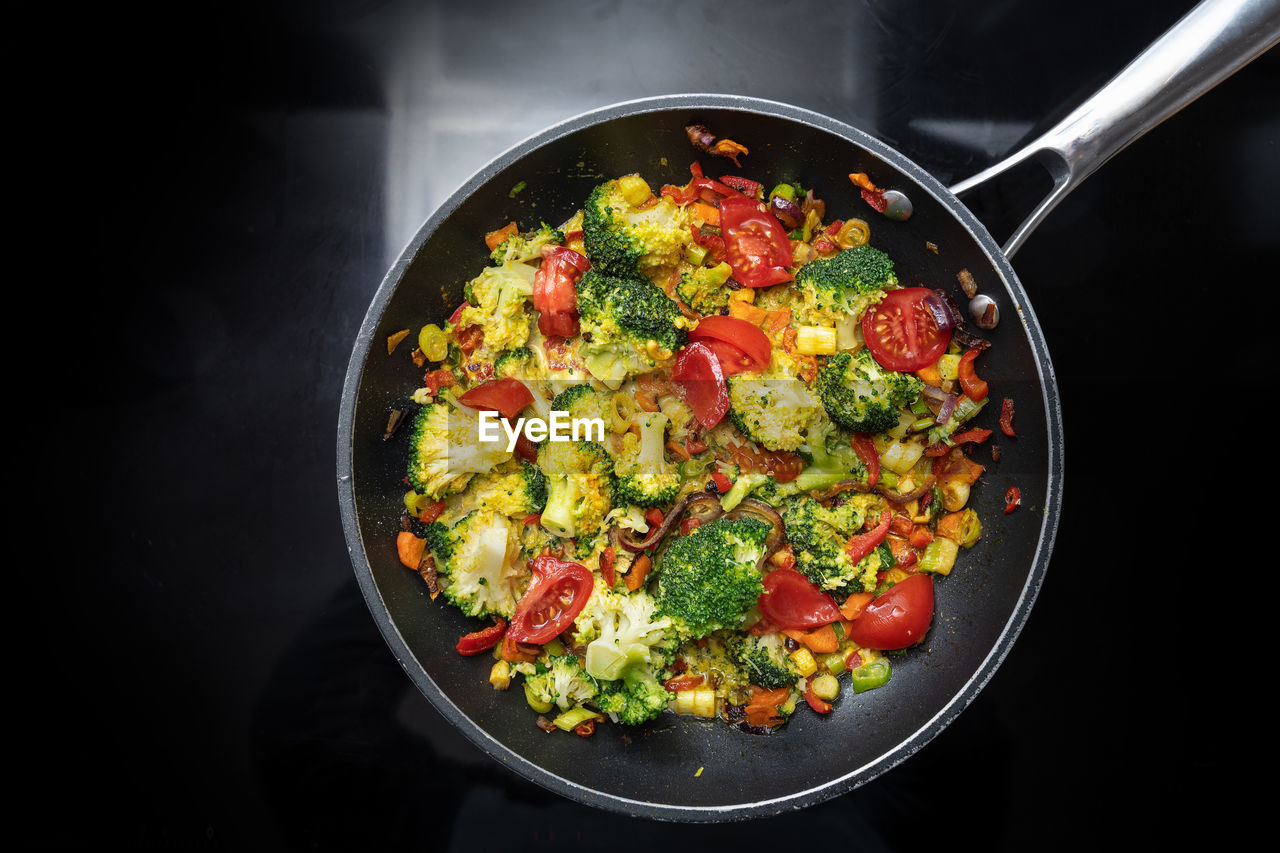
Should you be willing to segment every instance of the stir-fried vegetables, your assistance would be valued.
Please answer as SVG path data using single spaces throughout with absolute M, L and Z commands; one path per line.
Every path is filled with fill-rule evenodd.
M 516 683 L 544 729 L 590 735 L 600 722 L 639 726 L 665 713 L 720 718 L 756 734 L 775 730 L 799 707 L 839 714 L 844 684 L 856 695 L 892 683 L 889 652 L 925 642 L 934 614 L 934 582 L 959 570 L 961 553 L 982 541 L 983 523 L 969 503 L 988 463 L 975 461 L 994 429 L 976 425 L 988 399 L 1002 399 L 999 429 L 1012 438 L 1013 404 L 980 376 L 987 347 L 946 310 L 950 297 L 898 269 L 864 218 L 827 219 L 826 205 L 793 179 L 766 185 L 743 175 L 709 176 L 694 162 L 688 182 L 656 187 L 636 173 L 603 181 L 559 224 L 496 222 L 484 241 L 490 264 L 465 283 L 466 301 L 445 325 L 422 325 L 413 359 L 426 370 L 408 432 L 405 514 L 395 545 L 401 563 L 424 576 L 428 593 L 478 621 L 458 640 L 457 653 L 491 657 L 486 676 L 498 691 Z M 748 149 L 693 126 L 690 139 L 702 150 L 739 162 Z M 874 211 L 880 189 L 861 173 L 851 177 Z M 1004 495 L 1007 514 L 1024 502 L 1015 486 Z M 561 441 L 556 418 L 574 426 Z

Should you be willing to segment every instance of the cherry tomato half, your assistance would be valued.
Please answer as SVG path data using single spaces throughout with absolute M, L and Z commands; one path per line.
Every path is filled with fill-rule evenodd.
M 713 350 L 704 342 L 694 341 L 682 348 L 676 356 L 671 373 L 671 383 L 689 406 L 704 429 L 710 429 L 722 420 L 729 408 L 729 394 L 719 359 Z
M 802 574 L 796 570 L 779 568 L 768 573 L 763 580 L 765 590 L 759 600 L 759 607 L 764 617 L 781 628 L 788 630 L 804 630 L 823 626 L 842 618 L 840 611 L 831 596 L 821 591 Z
M 926 288 L 904 288 L 889 291 L 882 301 L 864 314 L 862 325 L 863 337 L 875 360 L 884 367 L 898 372 L 912 372 L 933 364 L 945 352 L 951 337 L 951 330 L 941 331 L 924 299 L 932 292 Z
M 735 280 L 748 287 L 764 287 L 792 280 L 793 276 L 787 269 L 793 262 L 791 245 L 786 231 L 776 217 L 753 199 L 739 196 L 723 199 L 720 203 L 720 227 L 725 243 L 727 259 L 733 270 Z
M 930 628 L 934 607 L 933 579 L 927 574 L 919 573 L 909 576 L 873 600 L 851 624 L 847 633 L 849 639 L 861 647 L 882 650 L 892 650 L 906 648 L 922 640 Z
M 468 391 L 457 399 L 461 404 L 476 409 L 494 411 L 509 419 L 513 418 L 534 400 L 532 392 L 519 379 L 503 378 L 485 382 Z
M 694 329 L 689 332 L 689 340 L 707 340 L 720 355 L 720 349 L 715 346 L 717 342 L 727 344 L 738 351 L 749 360 L 752 369 L 759 371 L 768 370 L 772 356 L 772 346 L 770 340 L 760 327 L 746 320 L 730 316 L 713 315 L 702 318 Z
M 539 556 L 528 563 L 534 575 L 528 588 L 517 604 L 507 635 L 516 643 L 542 644 L 548 642 L 569 627 L 585 606 L 593 587 L 592 573 L 582 565 L 563 561 L 549 556 Z

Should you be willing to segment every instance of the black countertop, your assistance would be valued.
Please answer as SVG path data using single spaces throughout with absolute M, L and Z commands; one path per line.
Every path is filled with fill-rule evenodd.
M 908 762 L 852 793 L 796 814 L 724 826 L 683 826 L 622 818 L 565 801 L 514 776 L 457 735 L 415 690 L 380 636 L 356 585 L 341 530 L 335 484 L 335 431 L 343 379 L 357 327 L 387 267 L 432 209 L 488 159 L 542 127 L 593 107 L 642 96 L 694 91 L 752 95 L 808 107 L 877 135 L 947 183 L 976 172 L 1053 122 L 1123 66 L 1192 4 L 1075 2 L 650 3 L 420 4 L 330 0 L 163 14 L 113 11 L 81 26 L 80 88 L 57 102 L 76 156 L 74 203 L 93 225 L 47 259 L 75 267 L 37 295 L 53 327 L 70 334 L 38 376 L 45 452 L 60 461 L 36 476 L 36 543 L 58 544 L 59 566 L 40 548 L 21 663 L 19 838 L 53 846 L 111 842 L 176 849 L 635 849 L 716 841 L 904 850 L 968 839 L 1010 851 L 1144 838 L 1175 825 L 1186 840 L 1205 828 L 1182 816 L 1226 804 L 1227 755 L 1213 732 L 1234 718 L 1237 616 L 1211 604 L 1235 566 L 1249 566 L 1266 495 L 1244 490 L 1256 469 L 1246 436 L 1267 440 L 1251 395 L 1274 340 L 1268 307 L 1280 246 L 1280 56 L 1267 54 L 1117 156 L 1054 211 L 1014 260 L 1047 337 L 1061 386 L 1067 439 L 1066 500 L 1049 576 L 1019 642 L 989 685 L 952 726 Z M 987 211 L 998 240 L 1007 212 Z

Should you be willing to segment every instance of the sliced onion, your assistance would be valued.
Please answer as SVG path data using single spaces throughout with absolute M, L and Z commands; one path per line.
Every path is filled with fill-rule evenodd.
M 701 523 L 713 520 L 724 513 L 718 497 L 706 492 L 697 492 L 682 497 L 668 513 L 660 524 L 653 526 L 645 537 L 638 541 L 631 538 L 619 528 L 615 527 L 610 530 L 610 544 L 619 545 L 630 552 L 637 553 L 655 548 L 662 540 L 670 529 L 686 512 L 691 517 L 698 518 Z
M 953 314 L 948 304 L 949 300 L 944 291 L 932 290 L 924 299 L 924 303 L 930 312 L 939 330 L 944 331 L 952 330 L 962 323 L 958 310 Z
M 796 229 L 803 224 L 805 215 L 800 206 L 793 201 L 780 195 L 775 195 L 770 198 L 769 209 L 788 231 Z
M 819 501 L 825 501 L 845 491 L 856 491 L 866 493 L 871 491 L 872 487 L 860 480 L 850 479 L 840 481 L 829 487 L 819 492 L 812 493 L 812 497 Z
M 940 424 L 946 423 L 958 404 L 958 396 L 951 394 L 936 386 L 924 384 L 922 394 L 930 410 L 934 412 L 936 422 Z

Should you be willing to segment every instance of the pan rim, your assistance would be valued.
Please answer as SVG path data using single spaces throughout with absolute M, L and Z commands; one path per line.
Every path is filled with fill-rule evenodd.
M 344 381 L 337 430 L 337 487 L 347 549 L 366 605 L 400 665 L 435 708 L 485 754 L 529 780 L 566 798 L 617 813 L 666 821 L 709 822 L 762 818 L 804 808 L 853 790 L 903 762 L 945 729 L 979 694 L 1002 663 L 1021 632 L 1043 584 L 1056 535 L 1063 497 L 1064 444 L 1060 393 L 1044 336 L 1027 296 L 1007 257 L 979 220 L 941 182 L 896 149 L 861 130 L 819 113 L 776 101 L 740 95 L 686 93 L 639 98 L 610 104 L 571 116 L 515 143 L 464 181 L 420 226 L 381 280 L 358 331 Z M 378 324 L 404 272 L 440 225 L 474 192 L 496 174 L 531 151 L 590 126 L 620 118 L 648 113 L 696 109 L 714 109 L 769 115 L 816 127 L 881 157 L 947 209 L 971 235 L 1000 276 L 1026 334 L 1040 382 L 1048 443 L 1047 478 L 1039 540 L 1025 584 L 995 643 L 969 680 L 931 717 L 893 749 L 839 777 L 787 795 L 752 802 L 709 806 L 694 806 L 649 802 L 594 790 L 544 769 L 506 746 L 465 715 L 417 662 L 409 644 L 395 625 L 373 575 L 357 519 L 354 474 L 355 419 L 357 395 Z

